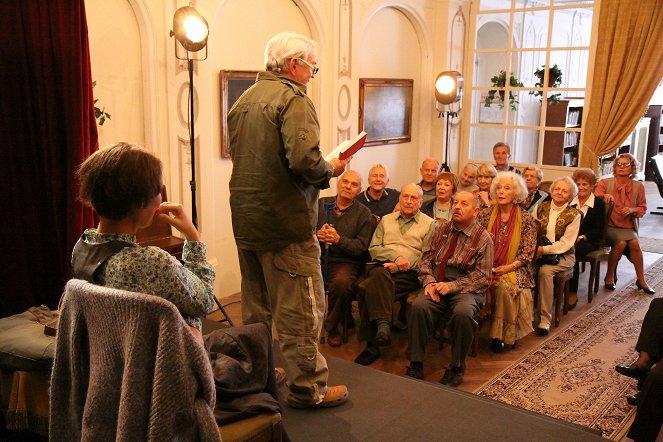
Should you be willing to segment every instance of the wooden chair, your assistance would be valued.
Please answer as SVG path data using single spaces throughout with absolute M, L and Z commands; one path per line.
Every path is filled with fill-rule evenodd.
M 573 269 L 571 268 L 566 271 L 557 273 L 553 278 L 554 290 L 554 294 L 553 301 L 555 305 L 554 326 L 558 328 L 561 318 L 561 312 L 565 315 L 568 313 L 569 284 L 573 274 Z
M 210 401 L 216 395 L 213 372 L 205 349 L 196 339 L 174 305 L 168 301 L 158 297 L 97 286 L 80 280 L 70 280 L 65 286 L 51 382 L 50 429 L 53 440 L 65 434 L 71 439 L 80 439 L 83 433 L 92 440 L 99 439 L 106 440 L 129 435 L 137 440 L 189 440 L 195 437 L 201 440 L 262 441 L 281 440 L 281 413 L 266 413 L 218 427 Z M 118 386 L 119 390 L 108 386 Z
M 599 248 L 587 254 L 582 260 L 576 261 L 575 266 L 578 267 L 582 264 L 581 271 L 584 272 L 586 263 L 590 263 L 590 271 L 588 283 L 588 303 L 592 302 L 594 293 L 598 293 L 601 263 L 602 258 L 608 255 L 605 251 L 606 235 L 608 224 L 607 220 L 609 219 L 614 206 L 614 200 L 609 203 L 606 203 L 606 220 L 600 242 Z

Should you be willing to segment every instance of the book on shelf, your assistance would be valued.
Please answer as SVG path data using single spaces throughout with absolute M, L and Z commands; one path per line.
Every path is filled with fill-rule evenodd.
M 356 136 L 350 139 L 346 140 L 342 142 L 333 150 L 325 156 L 325 160 L 329 161 L 334 158 L 338 158 L 341 160 L 345 160 L 353 155 L 361 149 L 364 145 L 367 137 L 367 132 L 363 131 Z

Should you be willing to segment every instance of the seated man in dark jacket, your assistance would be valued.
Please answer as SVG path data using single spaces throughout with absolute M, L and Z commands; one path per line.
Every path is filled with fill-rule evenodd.
M 319 200 L 317 231 L 317 237 L 321 244 L 323 273 L 328 293 L 328 300 L 325 328 L 327 332 L 327 341 L 330 346 L 337 347 L 341 345 L 341 338 L 338 328 L 339 323 L 347 309 L 354 283 L 362 272 L 368 257 L 367 251 L 374 227 L 372 214 L 365 206 L 355 203 L 355 199 L 361 191 L 361 177 L 356 171 L 347 171 L 338 178 L 338 189 L 336 197 L 324 197 Z

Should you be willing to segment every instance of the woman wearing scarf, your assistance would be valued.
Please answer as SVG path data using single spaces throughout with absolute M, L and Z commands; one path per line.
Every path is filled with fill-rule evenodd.
M 608 260 L 608 266 L 604 282 L 606 290 L 616 290 L 616 268 L 621 257 L 627 247 L 629 251 L 628 258 L 633 264 L 636 272 L 636 286 L 648 294 L 655 294 L 654 290 L 650 288 L 644 278 L 643 257 L 638 238 L 638 219 L 644 216 L 646 212 L 645 190 L 643 184 L 633 179 L 637 175 L 638 163 L 633 155 L 626 153 L 617 156 L 613 163 L 613 177 L 601 180 L 595 192 L 596 196 L 604 196 L 606 203 L 614 200 L 614 207 L 608 222 L 606 237 L 608 243 L 612 246 Z
M 513 172 L 499 172 L 491 184 L 490 195 L 491 200 L 497 202 L 494 206 L 483 209 L 478 216 L 478 221 L 491 235 L 494 244 L 493 277 L 483 314 L 492 316 L 490 331 L 493 352 L 498 353 L 502 352 L 506 344 L 515 345 L 516 340 L 520 339 L 533 331 L 532 324 L 533 319 L 532 292 L 534 285 L 534 270 L 532 264 L 537 243 L 537 225 L 533 217 L 518 205 L 528 196 L 526 185 L 522 178 Z

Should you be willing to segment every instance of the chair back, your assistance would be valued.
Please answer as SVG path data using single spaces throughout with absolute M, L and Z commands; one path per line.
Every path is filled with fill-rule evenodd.
M 652 173 L 654 180 L 657 185 L 660 196 L 663 197 L 663 154 L 659 153 L 659 154 L 653 156 L 649 159 L 649 163 Z
M 81 280 L 69 280 L 62 301 L 51 382 L 50 421 L 50 440 L 221 440 L 213 412 L 216 398 L 212 369 L 205 349 L 196 339 L 177 309 L 171 302 L 158 297 L 97 286 Z

